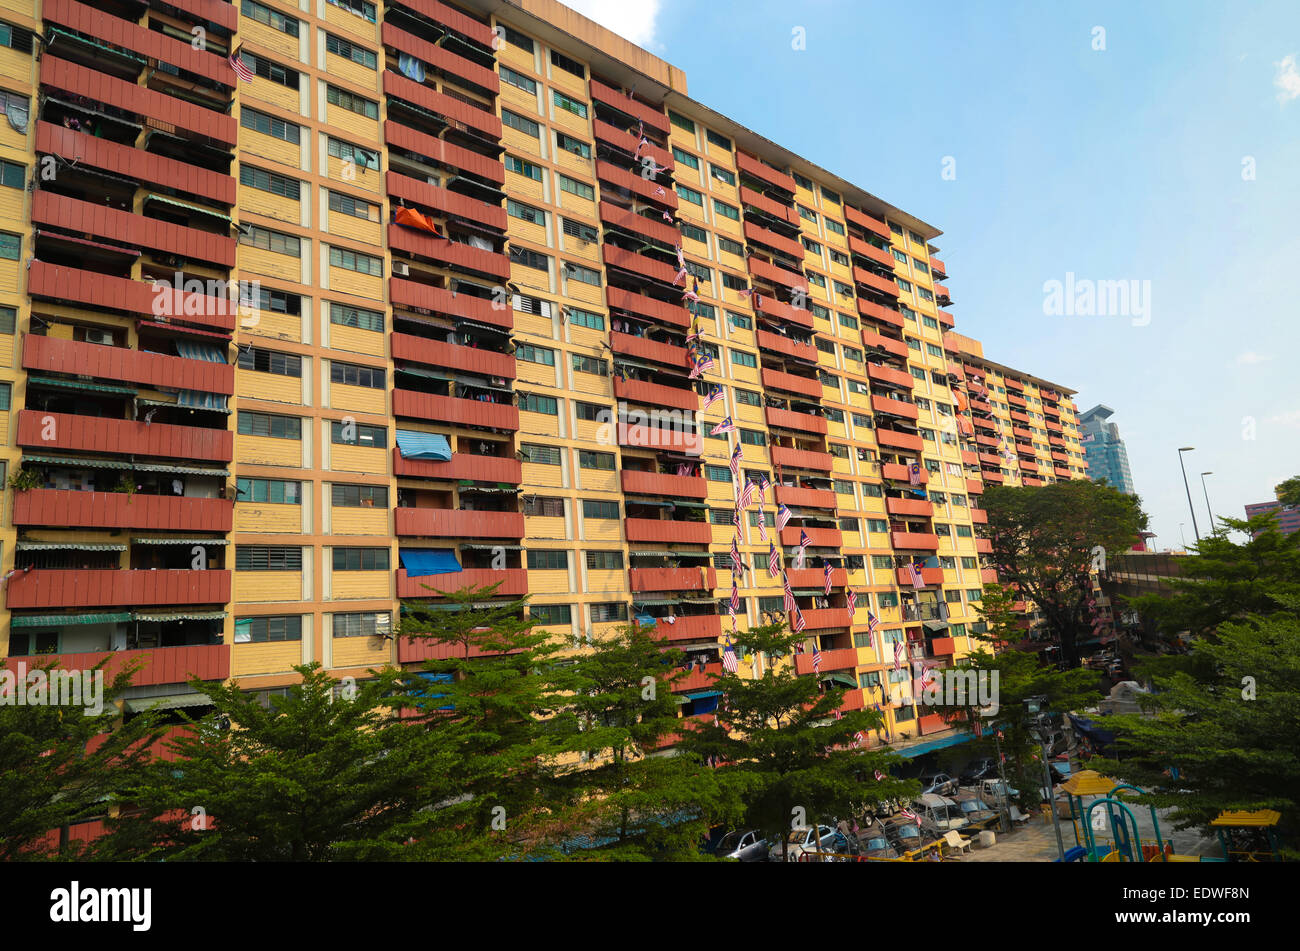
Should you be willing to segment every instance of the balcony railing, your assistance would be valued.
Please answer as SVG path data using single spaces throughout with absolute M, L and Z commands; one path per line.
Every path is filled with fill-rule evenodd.
M 472 85 L 485 89 L 494 94 L 498 92 L 500 83 L 496 73 L 452 52 L 453 47 L 436 45 L 397 28 L 393 23 L 384 22 L 381 29 L 381 39 L 384 45 L 412 55 L 434 69 L 468 81 Z
M 14 494 L 13 520 L 16 525 L 33 525 L 64 528 L 138 529 L 168 531 L 189 531 L 227 533 L 232 529 L 233 503 L 228 499 L 199 498 L 51 489 L 32 489 Z
M 886 499 L 886 511 L 892 515 L 899 515 L 929 517 L 933 515 L 933 503 L 927 500 L 890 497 Z
M 786 547 L 796 546 L 800 543 L 801 532 L 808 535 L 810 547 L 823 547 L 840 548 L 842 543 L 842 533 L 840 529 L 834 529 L 810 527 L 802 528 L 798 526 L 788 526 L 781 530 L 781 544 Z
M 413 308 L 420 308 L 433 311 L 453 317 L 461 317 L 509 329 L 514 327 L 513 309 L 509 306 L 495 307 L 491 300 L 469 296 L 463 293 L 455 294 L 446 289 L 410 280 L 393 277 L 388 283 L 393 304 Z
M 913 622 L 920 622 L 930 620 L 946 620 L 947 610 L 938 602 L 924 602 L 919 604 L 905 604 L 901 606 L 901 612 L 904 621 Z
M 743 227 L 745 237 L 747 241 L 774 249 L 797 261 L 802 260 L 806 253 L 804 246 L 799 241 L 784 236 L 746 220 Z
M 939 585 L 943 584 L 943 569 L 938 567 L 928 567 L 919 569 L 924 587 Z M 896 568 L 896 579 L 899 586 L 914 587 L 911 571 L 907 568 Z
M 32 195 L 32 222 L 63 229 L 75 235 L 88 234 L 130 246 L 152 249 L 225 268 L 234 267 L 236 243 L 233 238 L 165 221 L 44 190 L 38 190 Z
M 392 196 L 423 205 L 438 212 L 470 220 L 504 232 L 507 226 L 506 211 L 504 207 L 475 199 L 389 170 L 386 177 L 387 192 Z
M 883 426 L 878 426 L 875 431 L 876 440 L 880 445 L 908 450 L 918 453 L 922 452 L 924 443 L 919 435 L 897 431 Z
M 773 369 L 763 368 L 761 376 L 764 387 L 816 398 L 821 398 L 821 384 L 819 379 L 800 376 Z
M 176 290 L 166 285 L 155 286 L 151 283 L 112 276 L 69 266 L 33 261 L 30 268 L 28 289 L 31 296 L 114 309 L 140 315 L 160 315 L 176 320 L 226 330 L 234 329 L 238 310 L 238 301 L 233 302 L 227 297 L 215 297 Z
M 909 349 L 904 341 L 882 335 L 872 330 L 863 328 L 861 332 L 862 341 L 865 348 L 877 348 L 898 357 L 907 358 Z
M 217 569 L 200 571 L 184 569 L 130 570 L 92 569 L 35 569 L 12 577 L 7 587 L 7 606 L 11 609 L 46 609 L 72 607 L 224 604 L 230 600 L 231 571 Z
M 795 341 L 785 336 L 760 329 L 757 333 L 758 346 L 761 350 L 778 352 L 812 363 L 817 363 L 817 350 L 812 344 Z
M 625 493 L 658 496 L 664 499 L 671 499 L 675 497 L 702 499 L 707 496 L 707 485 L 705 479 L 701 477 L 623 469 L 620 473 L 621 490 Z
M 796 190 L 796 181 L 787 173 L 777 169 L 742 151 L 737 151 L 734 155 L 737 167 L 741 172 L 765 182 L 793 195 Z
M 936 550 L 938 546 L 938 536 L 932 533 L 895 531 L 890 533 L 891 537 L 891 544 L 895 549 L 914 550 Z
M 416 477 L 451 481 L 468 480 L 505 483 L 515 485 L 522 484 L 522 463 L 519 459 L 454 452 L 450 461 L 442 462 L 418 459 L 409 459 L 402 456 L 399 449 L 394 448 L 394 475 Z
M 865 318 L 879 321 L 901 329 L 905 328 L 905 320 L 902 314 L 895 307 L 883 305 L 864 297 L 859 297 L 857 303 L 858 312 Z
M 233 433 L 228 430 L 207 429 L 188 426 L 47 412 L 25 409 L 18 413 L 17 443 L 21 446 L 128 455 L 151 456 L 209 461 L 228 462 L 233 459 Z
M 633 592 L 686 590 L 699 591 L 711 591 L 717 587 L 716 570 L 710 566 L 700 568 L 669 568 L 629 569 L 631 588 Z
M 828 432 L 828 423 L 824 417 L 770 406 L 765 408 L 765 416 L 768 426 L 789 429 L 824 435 Z
M 886 240 L 891 240 L 891 232 L 885 222 L 855 208 L 851 206 L 845 205 L 844 212 L 847 220 L 852 223 L 869 231 Z
M 709 545 L 712 539 L 712 529 L 709 523 L 702 521 L 692 521 L 638 518 L 627 518 L 625 522 L 626 535 L 629 542 L 649 542 L 695 544 Z
M 34 370 L 147 385 L 159 388 L 193 390 L 229 395 L 234 393 L 234 368 L 231 364 L 210 362 L 157 353 L 29 334 L 23 341 L 23 369 Z
M 618 167 L 608 162 L 597 160 L 595 164 L 595 171 L 598 179 L 605 181 L 633 193 L 643 200 L 655 205 L 672 210 L 678 209 L 678 197 L 671 188 L 667 188 Z
M 500 141 L 502 128 L 501 120 L 493 113 L 470 105 L 422 84 L 417 83 L 390 69 L 383 72 L 383 89 L 385 94 L 393 96 L 449 119 L 455 120 L 491 139 Z
M 666 134 L 671 127 L 663 110 L 644 103 L 612 87 L 593 78 L 589 81 L 590 91 L 593 99 L 605 103 L 623 113 L 644 122 L 646 126 Z
M 414 577 L 408 577 L 405 569 L 398 569 L 396 578 L 398 598 L 435 598 L 441 595 L 455 593 L 464 588 L 479 588 L 499 583 L 493 596 L 520 596 L 528 593 L 528 573 L 526 569 L 466 569 L 456 572 Z
M 770 451 L 773 463 L 783 467 L 805 469 L 828 472 L 832 470 L 833 458 L 830 453 L 797 449 L 779 446 L 773 446 Z
M 191 675 L 206 681 L 223 681 L 228 678 L 230 670 L 230 647 L 222 644 L 139 649 L 103 652 L 82 652 L 8 657 L 0 663 L 4 667 L 13 671 L 21 660 L 30 669 L 47 666 L 64 671 L 92 670 L 99 662 L 107 661 L 103 669 L 106 680 L 110 680 L 129 665 L 142 665 L 132 679 L 132 686 L 150 686 L 185 683 Z
M 639 214 L 608 202 L 600 202 L 599 213 L 602 222 L 624 230 L 628 230 L 668 244 L 673 245 L 681 240 L 680 232 L 663 221 L 662 217 L 654 218 Z
M 655 298 L 610 286 L 605 289 L 610 308 L 626 311 L 673 325 L 684 327 L 689 326 L 690 316 L 682 307 Z
M 623 353 L 675 367 L 685 367 L 687 363 L 687 349 L 681 347 L 612 330 L 610 334 L 611 349 L 617 353 Z
M 656 633 L 670 642 L 676 642 L 692 640 L 712 640 L 721 636 L 722 630 L 721 617 L 715 614 L 710 615 L 677 616 L 672 624 L 660 618 L 655 625 Z
M 786 574 L 792 588 L 810 589 L 815 588 L 824 590 L 825 582 L 825 572 L 823 568 L 816 568 L 794 569 L 788 569 Z M 832 588 L 844 586 L 847 582 L 847 572 L 843 569 L 833 569 L 831 575 Z
M 837 507 L 836 494 L 831 490 L 826 490 L 778 485 L 775 488 L 775 498 L 778 503 L 803 507 L 833 509 Z
M 851 623 L 847 608 L 828 608 L 801 610 L 806 630 L 819 630 L 849 627 Z M 838 663 L 834 660 L 828 660 L 826 655 L 835 655 L 843 659 L 837 662 L 845 667 L 856 666 L 856 649 L 846 649 L 842 655 L 840 651 L 823 651 L 823 671 L 830 669 L 827 664 Z M 811 672 L 811 652 L 805 652 L 800 658 L 807 657 Z
M 510 262 L 507 255 L 493 250 L 477 248 L 472 245 L 437 237 L 393 223 L 388 226 L 387 234 L 390 247 L 427 259 L 435 264 L 499 278 L 504 281 L 510 276 Z
M 476 426 L 507 431 L 517 431 L 519 427 L 519 410 L 512 405 L 396 389 L 393 393 L 393 412 L 396 416 L 426 419 L 437 422 Z
M 618 399 L 653 407 L 670 407 L 674 409 L 693 411 L 699 408 L 700 398 L 693 390 L 629 379 L 620 379 L 615 377 L 613 384 L 614 395 Z
M 820 670 L 822 674 L 835 670 L 851 670 L 857 667 L 858 660 L 856 648 L 821 650 Z M 811 650 L 806 650 L 801 654 L 795 655 L 796 672 L 801 675 L 814 675 L 814 656 Z M 826 610 L 802 612 L 808 629 L 847 626 L 847 621 L 843 624 L 828 624 L 814 625 L 809 616 L 832 613 L 835 609 Z M 841 612 L 847 617 L 847 611 Z
M 516 378 L 516 358 L 510 354 L 448 343 L 444 341 L 395 332 L 390 335 L 393 358 L 493 377 L 512 379 Z
M 502 538 L 516 539 L 524 537 L 524 515 L 518 512 L 500 512 L 496 511 L 398 507 L 395 511 L 395 531 L 398 536 L 413 536 L 459 538 Z

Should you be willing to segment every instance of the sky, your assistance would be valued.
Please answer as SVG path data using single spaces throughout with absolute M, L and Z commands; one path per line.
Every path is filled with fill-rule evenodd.
M 983 341 L 986 357 L 1074 389 L 1080 412 L 1102 402 L 1112 408 L 1158 548 L 1195 540 L 1177 449 L 1184 447 L 1197 525 L 1209 532 L 1202 471 L 1214 514 L 1244 518 L 1244 504 L 1274 499 L 1273 486 L 1300 471 L 1300 91 L 1300 2 L 1207 3 L 1194 0 L 1046 3 L 841 0 L 566 0 L 570 6 L 685 71 L 690 96 L 943 231 L 935 242 L 948 271 L 957 331 Z M 1049 313 L 1045 284 L 1123 280 L 1135 293 L 1126 313 Z

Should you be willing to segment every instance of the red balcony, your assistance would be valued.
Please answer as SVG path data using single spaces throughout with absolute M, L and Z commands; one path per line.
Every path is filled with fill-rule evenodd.
M 34 223 L 61 228 L 75 235 L 88 235 L 135 247 L 152 249 L 228 268 L 234 266 L 236 242 L 231 237 L 150 218 L 138 214 L 38 189 L 33 195 L 31 216 Z
M 806 625 L 806 630 L 831 628 L 848 626 L 847 609 L 824 609 L 820 610 L 806 610 L 802 612 Z M 821 650 L 820 670 L 823 675 L 834 670 L 852 670 L 856 668 L 858 661 L 856 648 Z M 805 649 L 804 653 L 795 655 L 796 671 L 799 675 L 814 675 L 813 652 Z M 841 614 L 846 618 L 842 623 L 837 623 L 831 618 L 822 618 L 819 623 L 814 623 L 813 615 L 834 615 Z
M 920 569 L 924 587 L 937 586 L 943 584 L 943 569 L 926 567 Z M 898 586 L 913 587 L 913 580 L 910 569 L 905 568 L 896 568 L 896 578 Z
M 878 219 L 849 205 L 844 205 L 844 211 L 846 218 L 849 222 L 865 229 L 888 241 L 892 238 L 890 230 L 883 220 Z
M 406 5 L 433 20 L 486 46 L 492 47 L 497 39 L 490 26 L 472 18 L 437 0 L 408 0 Z
M 34 525 L 63 528 L 95 528 L 228 533 L 232 528 L 233 502 L 227 499 L 198 498 L 50 489 L 34 489 L 14 494 L 13 521 L 15 525 Z
M 160 285 L 158 291 L 149 283 L 102 274 L 73 267 L 33 261 L 29 271 L 29 292 L 31 296 L 84 304 L 153 316 L 159 313 L 176 320 L 227 330 L 234 330 L 239 304 L 225 298 L 174 290 Z M 156 305 L 160 294 L 164 298 Z
M 473 297 L 463 293 L 454 295 L 447 289 L 406 279 L 392 278 L 389 282 L 389 292 L 393 304 L 411 308 L 420 308 L 453 317 L 461 317 L 509 329 L 514 327 L 513 310 L 510 306 L 495 307 L 490 299 Z
M 667 568 L 629 569 L 632 592 L 671 591 L 685 590 L 700 591 L 713 591 L 717 586 L 716 570 L 710 566 L 702 568 Z
M 656 633 L 670 642 L 702 640 L 712 640 L 720 637 L 722 632 L 721 616 L 715 615 L 678 616 L 672 624 L 661 619 L 656 622 Z
M 607 142 L 629 155 L 636 155 L 638 142 L 634 134 L 596 118 L 593 121 L 593 130 L 597 140 Z M 674 166 L 674 159 L 671 153 L 650 142 L 649 146 L 642 146 L 640 155 L 652 157 L 660 168 L 668 168 Z
M 500 140 L 502 127 L 499 117 L 491 112 L 470 105 L 422 84 L 417 83 L 392 70 L 384 70 L 383 75 L 383 89 L 386 94 L 391 95 L 468 126 L 493 140 Z
M 912 389 L 914 380 L 910 373 L 879 364 L 869 363 L 865 366 L 869 379 L 908 390 Z
M 642 177 L 603 160 L 597 160 L 595 164 L 596 174 L 599 180 L 607 182 L 639 197 L 643 200 L 661 208 L 676 210 L 678 206 L 678 199 L 675 192 L 658 184 L 654 181 Z
M 895 266 L 896 261 L 888 249 L 883 249 L 855 236 L 849 235 L 849 241 L 850 249 L 853 254 L 862 256 L 892 270 Z
M 674 246 L 681 241 L 681 235 L 677 228 L 666 224 L 661 216 L 649 217 L 611 203 L 602 201 L 599 206 L 599 213 L 601 221 L 611 226 L 669 244 Z
M 1027 402 L 1024 397 L 1008 392 L 1007 396 L 1008 402 L 1011 405 L 1023 408 L 1027 407 Z
M 905 328 L 905 322 L 901 313 L 895 307 L 883 305 L 865 297 L 858 297 L 857 302 L 857 309 L 863 317 L 879 321 L 901 329 Z M 904 344 L 904 353 L 899 355 L 906 355 L 906 344 Z
M 23 340 L 23 369 L 34 370 L 147 385 L 167 389 L 185 389 L 229 395 L 233 394 L 234 368 L 229 364 L 195 360 L 162 354 L 29 334 Z
M 409 578 L 405 569 L 397 569 L 397 597 L 402 598 L 431 598 L 458 592 L 464 588 L 477 588 L 499 583 L 493 596 L 520 596 L 528 593 L 528 573 L 526 569 L 466 569 L 462 571 Z
M 1054 466 L 1053 469 L 1054 473 L 1058 478 L 1067 479 L 1071 478 L 1071 474 L 1068 467 L 1060 466 Z
M 388 145 L 413 151 L 437 163 L 477 175 L 497 185 L 504 184 L 505 170 L 501 161 L 418 131 L 399 122 L 386 120 L 384 124 L 384 135 Z
M 798 308 L 777 299 L 770 294 L 760 294 L 754 305 L 755 309 L 759 312 L 810 330 L 814 328 L 814 319 L 810 311 L 804 308 Z
M 134 82 L 115 78 L 104 73 L 74 64 L 51 55 L 40 58 L 40 84 L 48 90 L 58 90 L 118 108 L 178 129 L 198 137 L 210 139 L 224 147 L 236 144 L 237 125 L 232 116 L 189 103 L 164 93 L 147 89 Z
M 828 430 L 828 425 L 825 418 L 810 414 L 770 406 L 765 408 L 765 416 L 768 426 L 795 430 L 824 435 Z
M 505 281 L 510 275 L 510 262 L 506 254 L 453 241 L 391 223 L 387 230 L 389 247 L 427 259 L 436 264 L 490 276 Z
M 892 531 L 890 535 L 892 547 L 898 550 L 926 550 L 933 551 L 938 549 L 938 536 L 932 533 L 899 531 Z
M 995 437 L 981 434 L 977 434 L 975 438 L 976 443 L 980 446 L 995 448 L 999 447 L 999 440 Z
M 512 355 L 489 350 L 447 343 L 445 341 L 396 332 L 390 335 L 393 359 L 405 360 L 432 366 L 464 371 L 494 377 L 512 379 L 516 378 L 516 358 Z
M 884 277 L 856 266 L 853 270 L 853 277 L 858 284 L 892 297 L 897 297 L 899 293 L 898 286 L 893 279 Z
M 933 504 L 927 500 L 889 497 L 886 501 L 886 510 L 890 515 L 930 517 L 933 515 Z
M 907 359 L 910 349 L 904 341 L 882 335 L 874 331 L 864 328 L 861 332 L 862 341 L 865 348 L 882 350 L 897 357 Z
M 230 599 L 231 572 L 227 570 L 189 570 L 36 569 L 16 575 L 7 585 L 7 606 L 11 609 L 48 609 L 70 607 L 181 605 L 226 604 Z
M 642 102 L 604 83 L 592 78 L 589 82 L 591 98 L 604 103 L 633 118 L 643 121 L 645 125 L 667 135 L 671 127 L 666 116 L 662 109 Z
M 817 350 L 811 343 L 804 343 L 793 340 L 780 334 L 759 329 L 757 333 L 757 340 L 760 350 L 778 352 L 811 363 L 817 363 Z
M 393 391 L 393 412 L 395 416 L 426 419 L 432 421 L 489 428 L 507 431 L 517 431 L 519 427 L 519 411 L 514 405 L 485 402 L 398 389 Z
M 669 407 L 675 409 L 695 411 L 699 408 L 700 401 L 698 396 L 693 390 L 629 379 L 621 380 L 616 377 L 613 382 L 613 391 L 616 399 L 653 407 Z
M 668 425 L 649 425 L 629 424 L 622 420 L 618 427 L 618 440 L 620 445 L 635 448 L 647 448 L 664 450 L 698 457 L 701 453 L 703 436 L 696 432 L 686 432 Z
M 1012 410 L 1010 414 L 1012 420 L 1027 424 L 1030 422 L 1027 414 Z
M 800 220 L 797 211 L 793 206 L 780 203 L 754 190 L 742 185 L 739 190 L 739 196 L 742 203 L 756 208 L 792 225 L 798 225 Z
M 851 623 L 847 608 L 827 608 L 802 610 L 806 630 L 820 630 L 850 627 Z M 822 671 L 857 667 L 857 649 L 847 649 L 822 651 Z M 812 672 L 812 656 L 809 650 L 796 657 L 797 662 L 807 658 L 808 670 L 798 673 Z
M 924 443 L 920 436 L 908 433 L 900 432 L 879 426 L 875 430 L 875 434 L 878 445 L 898 448 L 915 452 L 922 452 Z
M 1005 478 L 1000 471 L 985 469 L 982 473 L 982 477 L 985 482 L 997 484 L 1005 484 Z
M 881 467 L 883 478 L 894 481 L 910 483 L 910 473 L 907 465 L 895 463 L 884 463 Z M 919 472 L 919 481 L 922 486 L 928 483 L 928 471 L 922 467 Z
M 45 412 L 27 409 L 19 412 L 17 442 L 21 446 L 129 455 L 152 456 L 222 462 L 230 462 L 233 457 L 233 433 L 228 430 L 206 429 L 188 426 Z
M 787 569 L 787 576 L 792 588 L 807 589 L 818 589 L 824 591 L 825 587 L 825 573 L 823 568 L 816 568 L 794 569 Z M 832 588 L 845 586 L 847 582 L 847 572 L 843 569 L 832 569 L 831 579 Z
M 742 224 L 746 241 L 762 245 L 779 251 L 796 260 L 802 260 L 806 252 L 804 246 L 797 240 L 789 238 L 752 223 L 747 220 Z
M 765 388 L 783 391 L 811 397 L 820 398 L 821 394 L 821 384 L 819 379 L 800 376 L 773 369 L 763 368 L 761 374 L 762 382 Z
M 846 691 L 840 709 L 845 712 L 850 712 L 866 708 L 865 691 L 860 689 Z
M 494 94 L 499 91 L 499 80 L 495 72 L 450 51 L 451 47 L 445 47 L 428 42 L 399 29 L 391 23 L 384 22 L 381 29 L 381 38 L 384 45 L 412 55 L 434 69 L 468 81 L 472 85 L 485 89 Z
M 977 478 L 966 478 L 966 484 L 968 492 L 972 494 L 980 494 L 983 492 L 984 488 L 982 480 Z
M 771 446 L 770 451 L 772 462 L 776 465 L 784 468 L 807 469 L 826 472 L 830 472 L 833 464 L 833 458 L 830 453 L 797 449 L 780 446 Z
M 1032 434 L 1030 430 L 1024 427 L 1014 426 L 1012 428 L 1014 436 L 1027 441 L 1032 441 Z
M 757 158 L 738 150 L 735 154 L 736 167 L 739 171 L 793 195 L 796 190 L 796 182 L 790 175 L 783 171 L 776 169 Z
M 932 256 L 929 263 L 932 275 L 937 278 L 943 279 L 947 277 L 946 268 L 944 262 L 937 258 Z
M 706 665 L 702 670 L 694 666 L 688 674 L 672 684 L 672 691 L 678 693 L 690 690 L 708 689 L 712 687 L 716 677 L 723 675 L 723 668 L 721 662 Z
M 524 517 L 522 513 L 492 511 L 397 507 L 395 511 L 395 533 L 399 536 L 409 536 L 455 538 L 497 538 L 518 539 L 524 537 Z
M 988 520 L 987 512 L 984 509 L 972 508 L 969 510 L 972 523 L 977 524 L 986 524 Z
M 614 352 L 623 353 L 675 367 L 683 367 L 687 365 L 687 349 L 680 347 L 612 330 L 610 336 L 611 347 Z
M 673 265 L 641 254 L 619 248 L 605 243 L 602 247 L 603 260 L 607 266 L 614 267 L 650 278 L 671 285 L 678 271 Z
M 951 637 L 938 637 L 932 639 L 929 643 L 929 649 L 932 656 L 943 656 L 954 655 L 956 648 L 955 643 L 955 639 Z
M 978 458 L 977 453 L 962 449 L 961 454 L 962 461 L 964 465 L 973 466 L 978 464 Z
M 935 283 L 933 287 L 936 299 L 939 303 L 948 304 L 952 303 L 948 287 Z
M 798 526 L 788 526 L 781 530 L 781 545 L 788 547 L 796 546 L 800 543 L 801 533 L 807 533 L 810 547 L 822 547 L 839 548 L 842 544 L 842 533 L 840 529 L 816 528 L 802 528 Z
M 640 294 L 634 293 L 611 286 L 606 288 L 607 300 L 611 309 L 626 311 L 666 323 L 686 328 L 690 323 L 690 316 L 683 307 Z
M 941 714 L 923 714 L 917 721 L 918 727 L 922 735 L 926 736 L 947 730 L 952 729 L 952 725 L 946 722 Z
M 775 489 L 775 500 L 782 504 L 813 508 L 835 509 L 837 505 L 836 495 L 833 491 L 808 488 L 777 485 Z
M 955 324 L 955 319 L 952 314 L 942 310 L 937 310 L 936 313 L 938 320 L 942 326 L 950 330 Z
M 712 531 L 709 523 L 701 521 L 691 521 L 639 518 L 626 518 L 625 523 L 626 535 L 628 542 L 649 542 L 694 544 L 709 545 L 712 540 Z
M 522 481 L 522 464 L 519 459 L 454 452 L 449 462 L 402 458 L 399 449 L 394 448 L 394 475 L 451 481 L 472 480 L 520 485 Z
M 997 454 L 978 453 L 979 462 L 996 467 L 1000 466 L 1001 462 L 1001 458 Z
M 803 274 L 790 268 L 767 261 L 757 257 L 749 257 L 748 262 L 748 267 L 751 274 L 755 277 L 773 284 L 795 290 L 807 291 L 808 283 Z
M 468 651 L 458 643 L 440 643 L 429 639 L 406 637 L 399 637 L 397 641 L 398 647 L 398 662 L 403 664 L 421 662 L 428 660 L 443 660 L 451 658 L 495 656 L 501 656 L 502 652 L 488 651 L 476 646 L 470 646 Z M 504 652 L 506 654 L 519 653 L 513 650 Z
M 389 170 L 386 176 L 386 184 L 389 195 L 429 208 L 438 213 L 466 219 L 505 232 L 507 225 L 507 214 L 502 206 L 478 200 Z
M 666 499 L 671 499 L 675 497 L 701 499 L 707 497 L 707 485 L 704 478 L 697 476 L 686 476 L 626 469 L 622 469 L 620 473 L 621 488 L 624 493 L 657 496 Z
M 136 664 L 142 665 L 132 679 L 132 686 L 148 686 L 185 683 L 191 675 L 206 681 L 223 681 L 229 677 L 229 645 L 214 645 L 170 647 L 103 652 L 87 652 L 35 655 L 27 657 L 10 657 L 0 663 L 5 668 L 15 670 L 18 662 L 25 662 L 29 668 L 48 665 L 59 670 L 80 671 L 91 670 L 100 662 L 107 661 L 103 669 L 106 681 L 111 679 L 128 666 Z
M 981 582 L 985 584 L 998 583 L 998 574 L 996 568 L 985 568 L 980 570 Z
M 985 538 L 975 538 L 975 548 L 978 553 L 985 554 L 992 554 L 992 540 Z

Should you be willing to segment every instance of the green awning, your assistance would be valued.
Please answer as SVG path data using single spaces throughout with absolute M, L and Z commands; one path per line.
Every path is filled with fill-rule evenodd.
M 142 64 L 147 63 L 147 58 L 137 53 L 91 39 L 50 24 L 47 28 L 59 36 L 97 48 L 115 55 L 130 59 Z
M 112 459 L 86 459 L 67 457 L 57 457 L 24 455 L 23 464 L 33 463 L 47 465 L 63 465 L 75 467 L 102 468 L 110 469 L 129 470 L 133 466 L 128 462 Z
M 404 600 L 401 605 L 403 614 L 445 611 L 457 612 L 467 609 L 464 605 L 454 603 L 419 601 L 408 602 Z M 509 600 L 502 601 L 478 602 L 468 605 L 469 609 L 480 610 L 498 608 L 508 606 L 516 602 Z
M 130 621 L 133 616 L 128 612 L 123 613 L 100 613 L 84 614 L 11 616 L 11 627 L 39 627 L 106 624 Z
M 480 486 L 459 486 L 460 490 L 464 492 L 468 491 L 475 492 L 495 494 L 515 494 L 521 491 L 519 487 L 506 487 L 506 488 L 494 486 L 490 487 Z
M 824 679 L 832 681 L 848 687 L 855 690 L 858 686 L 856 678 L 851 675 L 838 673 L 832 673 L 827 675 Z
M 51 386 L 89 392 L 109 393 L 123 395 L 135 396 L 138 391 L 134 388 L 94 383 L 90 383 L 77 380 L 60 379 L 36 375 L 29 375 L 28 380 L 28 385 L 34 384 Z
M 442 381 L 452 381 L 453 377 L 447 374 L 415 367 L 402 366 L 398 366 L 394 369 L 399 373 L 404 373 L 419 377 L 424 378 Z
M 190 406 L 181 404 L 177 402 L 171 402 L 158 400 L 139 398 L 136 402 L 141 405 L 163 407 L 178 408 L 182 408 L 194 411 L 214 412 L 229 415 L 232 411 L 227 407 L 201 406 Z
M 197 538 L 131 538 L 132 544 L 152 545 L 175 545 L 182 546 L 205 545 L 228 545 L 229 541 L 225 539 Z
M 668 551 L 651 551 L 642 550 L 638 551 L 630 551 L 630 556 L 637 557 L 662 557 L 667 558 L 676 557 L 676 553 Z
M 129 699 L 125 701 L 126 712 L 137 713 L 149 710 L 159 710 L 212 705 L 213 701 L 209 695 L 202 693 L 185 693 L 154 697 Z
M 804 596 L 825 597 L 824 589 L 795 589 L 793 592 L 795 596 Z
M 15 549 L 20 551 L 51 550 L 111 551 L 116 552 L 126 551 L 127 546 L 116 544 L 105 544 L 70 542 L 26 541 L 18 541 L 15 545 Z
M 679 603 L 690 604 L 704 604 L 711 605 L 716 603 L 716 599 L 712 598 L 682 598 Z
M 923 622 L 923 628 L 928 631 L 937 632 L 949 629 L 948 622 L 937 620 L 927 620 Z
M 156 201 L 214 217 L 229 223 L 232 219 L 227 215 L 214 210 L 153 193 L 148 193 L 144 201 Z
M 212 469 L 156 464 L 144 464 L 136 463 L 131 467 L 136 471 L 219 477 L 228 478 L 231 473 L 225 469 Z
M 519 550 L 523 550 L 524 546 L 518 545 L 495 545 L 475 543 L 473 544 L 460 544 L 461 550 L 478 550 L 493 551 L 499 549 L 512 551 Z
M 672 606 L 679 603 L 679 599 L 653 599 L 649 600 L 633 600 L 634 607 Z
M 163 613 L 145 612 L 133 612 L 133 621 L 166 622 L 184 620 L 221 620 L 227 616 L 225 611 L 211 611 L 207 612 L 167 612 Z
M 670 504 L 674 507 L 680 508 L 707 509 L 710 507 L 707 503 L 681 500 L 675 500 Z

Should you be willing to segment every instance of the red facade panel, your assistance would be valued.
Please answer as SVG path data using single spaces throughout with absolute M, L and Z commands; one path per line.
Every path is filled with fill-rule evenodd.
M 234 369 L 232 365 L 56 338 L 28 335 L 23 342 L 23 368 L 141 384 L 174 389 L 194 390 L 229 395 L 233 394 Z
M 517 431 L 519 427 L 519 412 L 516 406 L 395 389 L 393 393 L 393 412 L 395 416 L 418 418 L 441 422 L 484 427 L 512 431 Z
M 233 520 L 233 502 L 227 499 L 163 496 L 50 489 L 34 489 L 14 494 L 13 524 L 68 528 L 75 527 L 148 530 L 153 531 L 229 533 Z
M 124 607 L 226 604 L 230 598 L 231 571 L 227 570 L 180 570 L 174 569 L 136 570 L 35 569 L 15 576 L 7 585 L 7 606 L 11 609 L 48 609 L 70 607 L 119 606 Z
M 126 454 L 221 462 L 233 460 L 233 433 L 228 430 L 205 429 L 189 426 L 44 412 L 25 408 L 18 413 L 17 443 L 21 446 L 94 452 L 116 455 Z

